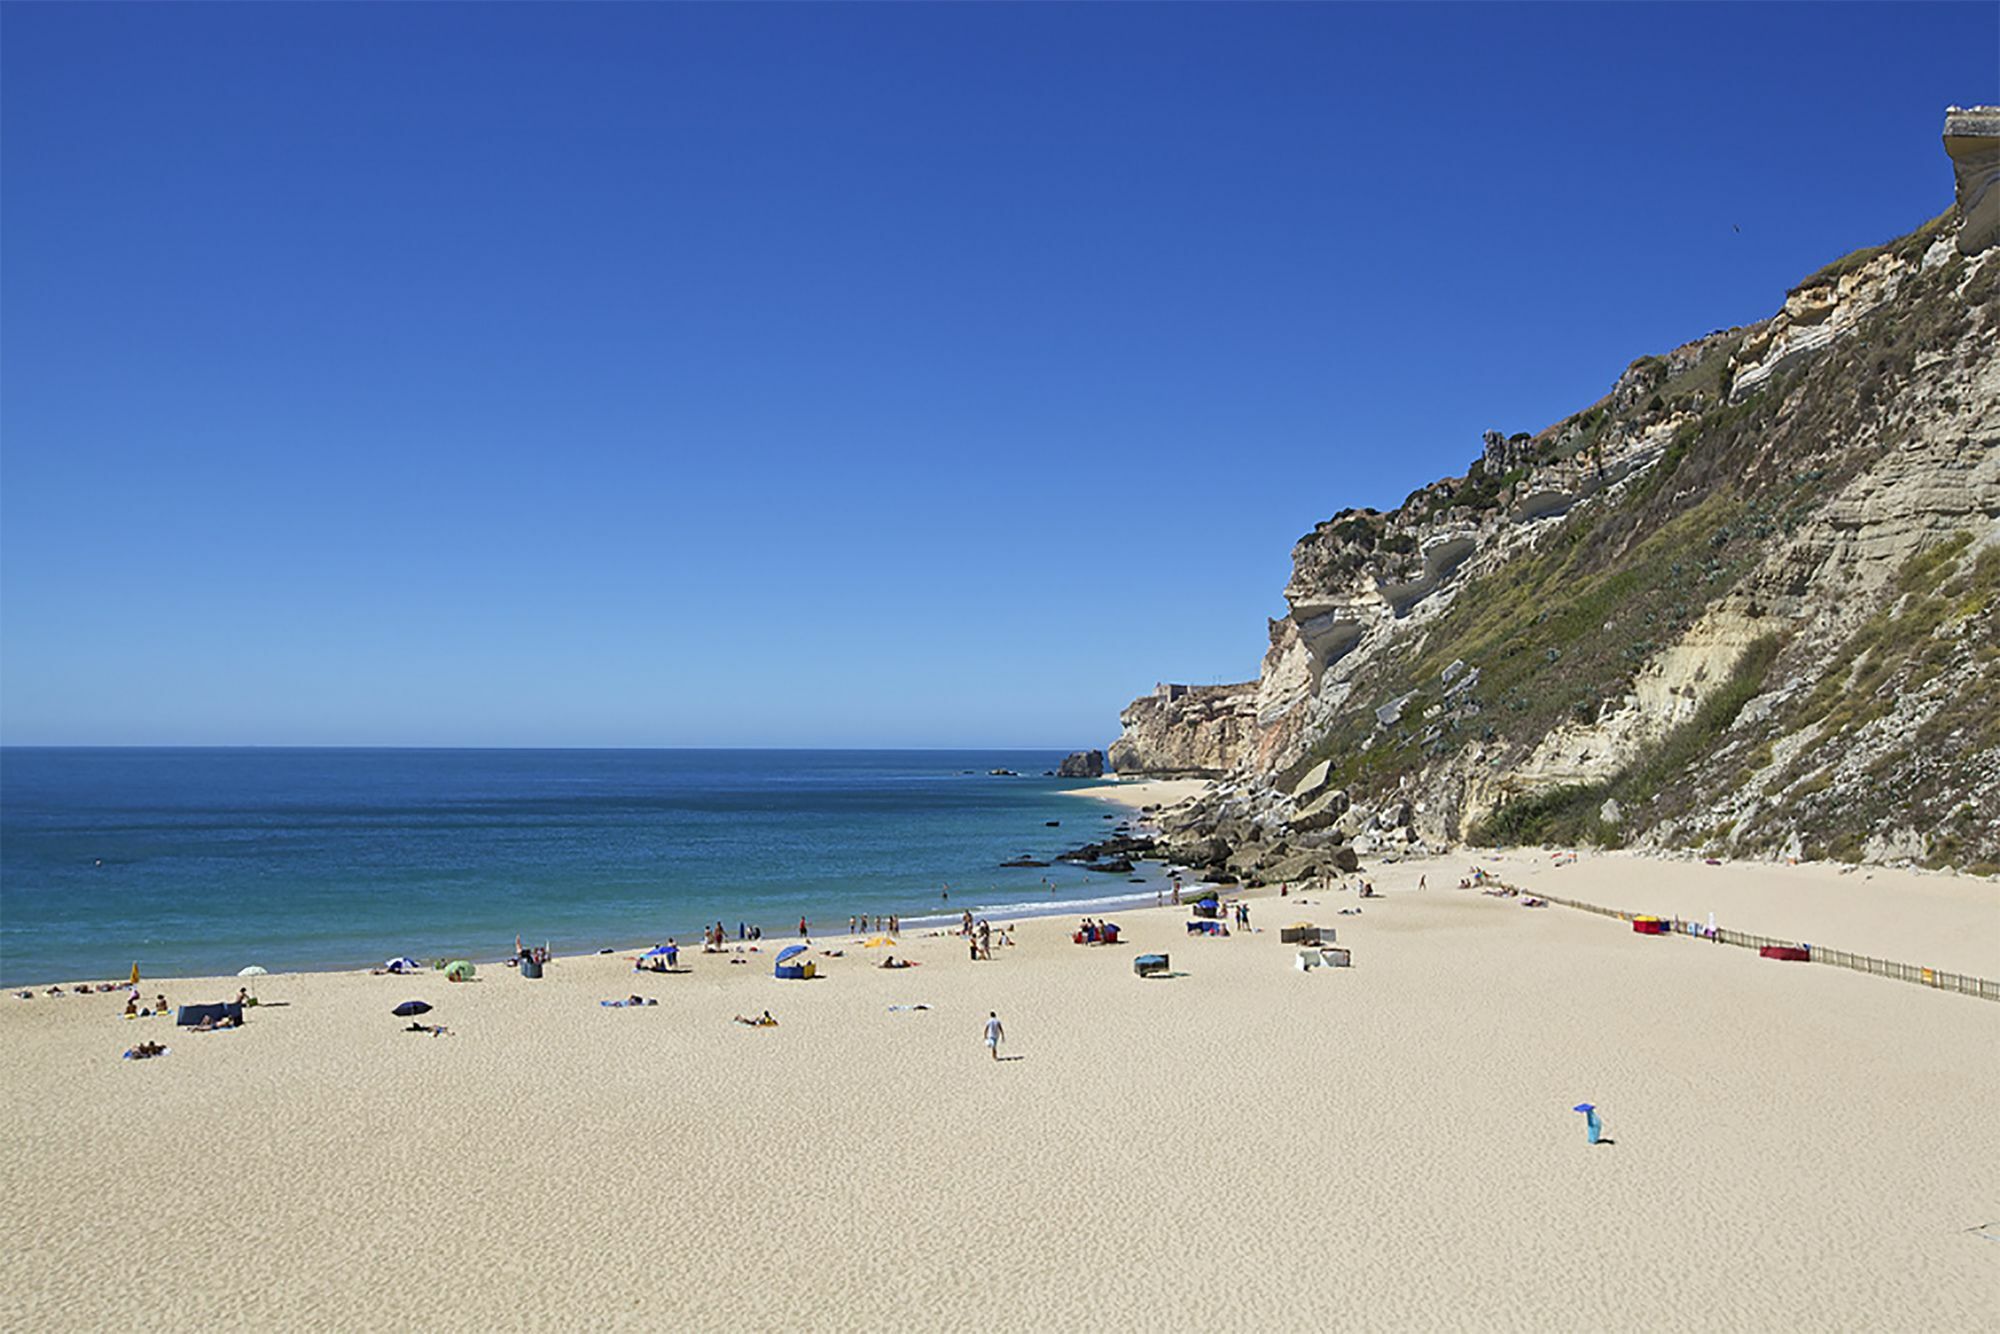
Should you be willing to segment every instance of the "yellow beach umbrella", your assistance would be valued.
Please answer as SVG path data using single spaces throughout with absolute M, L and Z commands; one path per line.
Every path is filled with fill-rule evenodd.
M 897 944 L 895 940 L 885 935 L 879 935 L 865 942 L 864 948 L 893 947 Z
M 140 981 L 140 971 L 136 960 L 132 967 L 130 977 L 130 984 L 137 985 Z

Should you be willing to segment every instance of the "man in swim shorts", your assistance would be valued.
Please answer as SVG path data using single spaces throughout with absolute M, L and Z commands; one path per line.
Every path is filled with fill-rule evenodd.
M 990 1012 L 984 1031 L 984 1040 L 994 1060 L 998 1060 L 998 1047 L 1004 1036 L 1004 1029 L 995 1012 Z

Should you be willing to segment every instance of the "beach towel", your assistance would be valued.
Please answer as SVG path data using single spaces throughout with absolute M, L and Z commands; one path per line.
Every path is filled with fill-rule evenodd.
M 646 1006 L 656 1006 L 658 1003 L 656 999 L 637 1000 L 631 999 L 623 999 L 619 1000 L 600 1000 L 600 1006 L 608 1008 L 634 1008 Z

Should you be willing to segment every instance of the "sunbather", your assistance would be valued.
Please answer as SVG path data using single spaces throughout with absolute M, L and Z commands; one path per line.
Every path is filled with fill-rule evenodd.
M 778 1026 L 778 1021 L 766 1010 L 759 1016 L 754 1018 L 738 1015 L 733 1018 L 735 1022 L 749 1026 L 758 1027 L 773 1027 Z

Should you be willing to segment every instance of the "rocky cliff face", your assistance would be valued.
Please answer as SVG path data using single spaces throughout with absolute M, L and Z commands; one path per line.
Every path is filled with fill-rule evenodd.
M 1634 362 L 1601 401 L 1537 433 L 1488 433 L 1466 474 L 1422 487 L 1393 512 L 1343 511 L 1301 539 L 1257 681 L 1136 700 L 1112 759 L 1119 769 L 1227 774 L 1225 782 L 1181 820 L 1179 836 L 1212 865 L 1215 837 L 1249 876 L 1283 874 L 1309 853 L 1479 840 L 1592 840 L 1748 853 L 1888 858 L 2000 867 L 2000 494 L 2000 249 L 1978 239 L 1987 200 L 1975 150 L 1953 147 L 1962 204 L 1912 236 L 1844 258 L 1798 285 L 1771 319 Z
M 1152 694 L 1135 700 L 1121 715 L 1122 733 L 1107 755 L 1112 769 L 1126 775 L 1216 777 L 1233 770 L 1246 758 L 1255 728 L 1254 713 L 1256 682 L 1242 684 L 1203 686 L 1160 684 Z
M 1955 108 L 1948 110 L 1943 143 L 1954 165 L 1958 213 L 1961 220 L 1958 237 L 1959 252 L 1970 257 L 2000 243 L 2000 107 L 1987 106 L 1967 109 Z

